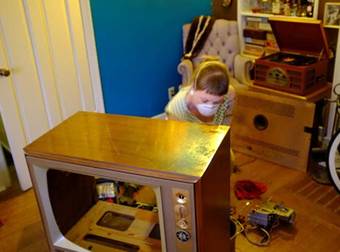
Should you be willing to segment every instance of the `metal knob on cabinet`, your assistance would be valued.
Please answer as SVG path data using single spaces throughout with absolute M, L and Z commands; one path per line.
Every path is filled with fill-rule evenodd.
M 3 77 L 8 77 L 10 75 L 10 71 L 8 69 L 0 68 L 0 76 Z

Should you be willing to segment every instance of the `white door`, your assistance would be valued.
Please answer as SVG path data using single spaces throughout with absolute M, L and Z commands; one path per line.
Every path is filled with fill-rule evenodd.
M 104 112 L 96 59 L 94 51 L 94 41 L 88 5 L 88 1 L 74 0 L 59 1 L 51 0 L 1 0 L 0 17 L 0 68 L 10 71 L 10 76 L 0 76 L 0 109 L 14 162 L 21 187 L 24 191 L 30 187 L 31 183 L 22 148 L 52 127 L 79 110 Z

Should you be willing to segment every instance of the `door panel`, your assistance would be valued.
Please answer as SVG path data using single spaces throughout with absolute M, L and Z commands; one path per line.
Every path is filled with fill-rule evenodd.
M 0 111 L 4 124 L 4 128 L 7 135 L 9 145 L 11 146 L 11 153 L 14 160 L 14 164 L 16 168 L 18 178 L 22 189 L 28 189 L 32 185 L 30 180 L 29 173 L 27 168 L 24 154 L 22 149 L 26 144 L 26 137 L 24 131 L 24 127 L 21 120 L 17 102 L 14 90 L 12 83 L 12 79 L 11 75 L 8 77 L 0 77 Z M 5 56 L 5 53 L 2 41 L 2 33 L 0 29 L 0 64 L 1 68 L 9 68 L 9 66 Z
M 86 44 L 84 36 L 84 30 L 82 22 L 81 12 L 80 5 L 79 1 L 67 0 L 65 2 L 66 6 L 66 10 L 70 32 L 71 39 L 74 52 L 74 59 L 75 65 L 77 72 L 78 83 L 83 83 L 79 87 L 81 100 L 83 109 L 89 111 L 94 111 L 95 107 L 92 89 L 91 84 L 91 78 L 89 68 L 89 64 L 87 63 Z M 91 96 L 91 99 L 86 98 Z
M 48 123 L 45 111 L 44 103 L 42 98 L 40 86 L 30 41 L 28 34 L 23 6 L 19 0 L 1 0 L 0 16 L 1 18 L 0 23 L 3 36 L 3 45 L 8 62 L 8 68 L 12 71 L 11 78 L 9 78 L 10 84 L 14 90 L 19 111 L 26 135 L 26 141 L 31 142 L 48 129 Z
M 101 89 L 99 80 L 96 57 L 94 52 L 94 39 L 89 32 L 93 30 L 88 18 L 88 13 L 82 14 L 84 10 L 89 11 L 89 3 L 84 1 L 80 4 L 80 0 L 51 1 L 37 0 L 2 0 L 0 11 L 0 68 L 8 68 L 11 72 L 9 78 L 0 78 L 0 110 L 3 116 L 4 123 L 21 187 L 25 190 L 30 187 L 31 183 L 22 148 L 48 130 L 79 110 L 104 112 L 102 104 Z
M 56 84 L 56 76 L 54 72 L 53 65 L 53 58 L 49 46 L 49 39 L 46 35 L 48 29 L 46 20 L 44 17 L 43 7 L 41 0 L 32 0 L 28 1 L 24 1 L 24 7 L 28 26 L 30 35 L 32 41 L 34 54 L 40 81 L 42 83 L 41 87 L 45 105 L 48 109 L 46 110 L 49 123 L 49 127 L 52 127 L 59 123 L 62 119 L 61 109 L 57 93 Z
M 48 27 L 48 35 L 50 42 L 50 47 L 54 62 L 54 67 L 55 75 L 58 76 L 56 81 L 58 94 L 59 96 L 63 118 L 67 117 L 78 111 L 81 107 L 81 102 L 80 93 L 75 66 L 74 53 L 72 46 L 66 12 L 65 9 L 65 1 L 43 1 L 44 8 Z

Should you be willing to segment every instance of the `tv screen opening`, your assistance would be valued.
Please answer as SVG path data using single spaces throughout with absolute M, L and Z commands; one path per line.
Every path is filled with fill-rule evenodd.
M 55 220 L 60 231 L 65 238 L 83 248 L 92 251 L 162 251 L 159 215 L 159 207 L 157 203 L 157 198 L 160 194 L 156 193 L 158 189 L 151 186 L 138 184 L 131 181 L 122 181 L 61 171 L 48 168 L 47 175 L 48 192 Z

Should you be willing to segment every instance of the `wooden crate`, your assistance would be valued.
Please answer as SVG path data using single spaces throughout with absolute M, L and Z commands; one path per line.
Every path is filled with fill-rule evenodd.
M 311 134 L 306 132 L 313 126 L 315 103 L 300 99 L 285 97 L 272 94 L 253 91 L 250 89 L 238 90 L 237 99 L 233 114 L 233 120 L 231 128 L 231 143 L 234 150 L 273 162 L 282 165 L 297 169 L 302 171 L 306 171 L 310 146 Z

